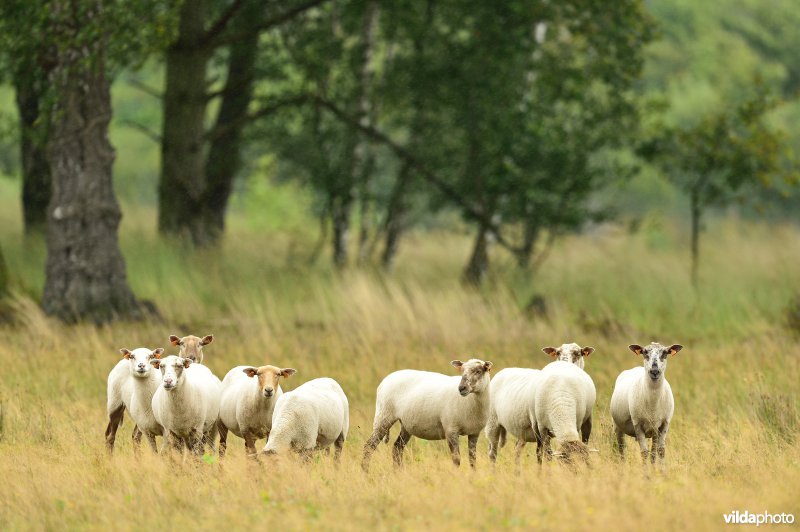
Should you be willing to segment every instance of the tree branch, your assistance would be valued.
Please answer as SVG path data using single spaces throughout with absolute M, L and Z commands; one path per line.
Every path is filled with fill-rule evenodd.
M 123 120 L 119 123 L 124 126 L 130 127 L 137 130 L 141 132 L 156 143 L 160 144 L 162 141 L 162 137 L 160 135 L 141 123 L 136 122 L 132 120 Z
M 200 41 L 202 47 L 210 44 L 223 32 L 234 15 L 243 7 L 245 0 L 235 0 L 220 16 L 205 33 Z
M 383 132 L 370 125 L 361 123 L 331 102 L 320 96 L 315 96 L 314 101 L 321 107 L 326 109 L 343 122 L 356 129 L 374 140 L 387 146 L 401 159 L 405 161 L 427 181 L 433 185 L 452 201 L 464 210 L 467 216 L 479 222 L 494 234 L 496 242 L 511 252 L 514 252 L 518 249 L 502 236 L 500 229 L 482 209 L 472 204 L 458 193 L 452 186 L 438 176 L 421 161 L 414 156 L 408 149 L 396 142 Z
M 216 127 L 206 133 L 205 139 L 209 142 L 227 135 L 230 132 L 247 124 L 263 117 L 271 114 L 285 107 L 295 105 L 300 105 L 310 101 L 312 97 L 310 95 L 302 94 L 284 98 L 253 112 L 242 115 L 238 119 L 228 122 L 221 126 Z
M 158 99 L 163 99 L 163 94 L 156 89 L 142 82 L 135 78 L 129 78 L 128 81 L 129 84 L 134 87 L 145 93 Z
M 306 0 L 306 1 L 284 12 L 256 24 L 248 31 L 229 34 L 222 33 L 217 35 L 214 39 L 209 40 L 207 44 L 216 47 L 228 45 L 247 37 L 250 33 L 259 33 L 270 29 L 286 22 L 303 13 L 330 0 Z

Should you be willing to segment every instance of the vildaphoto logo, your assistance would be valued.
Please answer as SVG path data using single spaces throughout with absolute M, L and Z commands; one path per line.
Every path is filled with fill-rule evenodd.
M 792 524 L 796 521 L 794 515 L 789 513 L 781 513 L 771 514 L 767 512 L 759 513 L 754 513 L 747 511 L 732 511 L 731 513 L 722 515 L 726 524 L 754 524 L 757 526 L 764 524 Z

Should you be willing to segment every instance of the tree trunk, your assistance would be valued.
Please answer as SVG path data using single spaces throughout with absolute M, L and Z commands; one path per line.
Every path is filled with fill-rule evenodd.
M 540 230 L 539 225 L 530 220 L 525 220 L 524 225 L 523 243 L 519 250 L 515 252 L 518 266 L 521 269 L 526 270 L 530 268 L 530 263 L 537 240 L 538 241 Z
M 463 278 L 465 282 L 476 287 L 481 285 L 485 278 L 489 267 L 488 242 L 488 230 L 484 226 L 480 226 L 478 232 L 469 262 L 464 272 Z
M 163 107 L 161 176 L 159 186 L 159 230 L 162 235 L 189 237 L 196 243 L 206 241 L 202 212 L 202 199 L 206 183 L 204 152 L 205 134 L 205 119 L 207 102 L 206 71 L 211 49 L 202 45 L 205 29 L 207 0 L 196 0 L 184 3 L 180 11 L 179 34 L 177 41 L 166 52 L 166 78 Z
M 242 135 L 245 123 L 242 119 L 246 116 L 253 94 L 255 76 L 254 71 L 258 48 L 259 32 L 247 31 L 262 18 L 264 7 L 260 2 L 249 2 L 233 23 L 233 33 L 240 33 L 244 36 L 231 45 L 228 60 L 228 72 L 220 108 L 213 131 L 225 131 L 219 136 L 214 138 L 210 146 L 205 168 L 207 182 L 203 194 L 202 202 L 203 232 L 199 244 L 214 244 L 224 232 L 225 216 L 235 177 L 241 166 Z
M 376 36 L 380 13 L 379 6 L 377 0 L 370 0 L 367 5 L 362 22 L 359 79 L 358 116 L 362 125 L 369 126 L 375 121 L 375 110 L 372 87 L 374 74 L 372 57 L 374 53 Z M 354 182 L 358 184 L 360 211 L 360 222 L 358 256 L 358 263 L 363 264 L 368 260 L 368 245 L 371 228 L 372 204 L 371 177 L 373 169 L 373 156 L 370 149 L 369 140 L 360 135 L 355 148 L 353 169 L 354 177 Z
M 110 86 L 104 72 L 103 44 L 97 43 L 84 48 L 64 50 L 50 74 L 50 82 L 56 94 L 47 152 L 53 179 L 53 191 L 48 213 L 46 279 L 42 305 L 45 312 L 69 322 L 87 319 L 99 324 L 118 318 L 137 318 L 141 316 L 139 305 L 127 283 L 124 259 L 119 248 L 117 235 L 121 214 L 112 186 L 112 164 L 116 155 L 108 139 L 108 127 L 111 116 Z M 83 64 L 91 59 L 94 65 Z
M 348 249 L 350 225 L 350 213 L 353 201 L 351 190 L 345 190 L 333 198 L 331 208 L 331 217 L 333 229 L 333 262 L 336 268 L 341 270 L 347 268 L 348 258 Z
M 7 267 L 3 253 L 0 247 L 0 298 L 6 295 L 8 290 L 8 272 Z
M 399 245 L 400 236 L 404 228 L 407 209 L 407 203 L 406 196 L 411 174 L 411 170 L 410 165 L 406 162 L 402 166 L 392 190 L 389 202 L 385 227 L 386 235 L 384 249 L 381 258 L 382 267 L 388 272 L 393 268 L 395 258 Z
M 691 215 L 691 281 L 694 288 L 697 289 L 698 285 L 699 247 L 700 229 L 702 210 L 700 204 L 699 192 L 693 190 L 690 195 Z
M 43 84 L 37 71 L 20 72 L 15 73 L 14 82 L 16 94 L 16 101 L 20 117 L 20 139 L 22 174 L 23 185 L 22 190 L 22 202 L 25 234 L 44 233 L 47 219 L 47 209 L 51 196 L 51 174 L 46 153 L 47 129 L 47 120 L 46 113 L 42 113 L 40 108 L 43 95 Z

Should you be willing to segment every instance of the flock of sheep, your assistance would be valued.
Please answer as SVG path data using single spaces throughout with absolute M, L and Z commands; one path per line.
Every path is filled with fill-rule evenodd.
M 349 427 L 349 404 L 341 386 L 331 378 L 316 378 L 284 394 L 279 383 L 297 370 L 272 366 L 236 366 L 220 381 L 203 363 L 203 347 L 213 341 L 213 336 L 171 336 L 169 342 L 179 348 L 179 354 L 162 357 L 164 349 L 121 349 L 123 357 L 108 376 L 106 446 L 113 452 L 116 433 L 126 409 L 135 423 L 132 437 L 137 446 L 145 435 L 153 451 L 158 452 L 156 437 L 163 436 L 163 450 L 173 449 L 202 455 L 207 445 L 214 452 L 218 435 L 220 458 L 225 454 L 229 431 L 244 440 L 247 455 L 256 456 L 256 440 L 267 438 L 262 454 L 269 455 L 293 451 L 308 459 L 313 451 L 335 449 L 334 457 L 338 462 Z M 569 463 L 573 456 L 588 457 L 596 390 L 583 362 L 595 349 L 571 343 L 542 349 L 556 359 L 542 369 L 506 368 L 491 379 L 492 362 L 475 359 L 451 362 L 461 376 L 405 369 L 387 375 L 378 387 L 373 432 L 364 447 L 362 469 L 368 470 L 370 457 L 381 441 L 388 442 L 391 427 L 400 421 L 401 429 L 392 449 L 395 463 L 401 466 L 404 449 L 412 436 L 428 440 L 447 440 L 454 465 L 460 465 L 459 436 L 467 436 L 470 466 L 475 467 L 478 436 L 484 429 L 489 441 L 489 459 L 494 462 L 509 433 L 516 437 L 515 456 L 518 465 L 526 442 L 537 442 L 537 461 L 556 455 Z M 642 357 L 643 365 L 620 373 L 610 401 L 620 456 L 624 455 L 625 435 L 636 438 L 643 460 L 663 463 L 667 435 L 674 408 L 673 394 L 665 376 L 667 359 L 682 349 L 681 345 L 664 346 L 654 342 L 647 346 L 631 345 L 630 350 Z M 558 440 L 559 452 L 551 451 L 551 438 Z M 650 450 L 646 439 L 652 439 Z

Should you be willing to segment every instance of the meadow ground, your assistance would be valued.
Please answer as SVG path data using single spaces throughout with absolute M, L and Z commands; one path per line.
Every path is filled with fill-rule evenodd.
M 258 231 L 235 219 L 222 249 L 195 253 L 155 238 L 155 212 L 128 206 L 121 237 L 131 283 L 139 297 L 155 300 L 165 320 L 111 325 L 66 327 L 44 317 L 35 305 L 42 283 L 42 243 L 23 243 L 16 208 L 6 200 L 0 214 L 0 238 L 16 288 L 11 303 L 18 321 L 0 327 L 0 529 L 148 529 L 152 527 L 324 529 L 607 529 L 723 529 L 723 514 L 736 510 L 800 513 L 800 462 L 797 387 L 800 376 L 800 341 L 785 327 L 784 310 L 800 286 L 800 229 L 728 220 L 713 223 L 705 235 L 699 294 L 688 283 L 686 239 L 680 228 L 649 218 L 635 235 L 614 227 L 561 240 L 535 278 L 515 271 L 510 259 L 497 250 L 494 276 L 484 291 L 465 290 L 457 280 L 471 243 L 467 235 L 413 234 L 404 244 L 396 273 L 390 277 L 357 271 L 337 277 L 326 265 L 308 266 L 303 260 L 313 243 L 306 235 Z M 232 435 L 224 464 L 212 458 L 183 464 L 131 451 L 129 418 L 120 429 L 115 457 L 108 459 L 104 447 L 106 377 L 122 347 L 165 346 L 168 334 L 212 334 L 216 341 L 206 351 L 206 363 L 221 377 L 232 365 L 270 363 L 298 368 L 285 390 L 320 375 L 338 379 L 351 400 L 351 430 L 339 469 L 324 455 L 305 466 L 288 459 L 261 465 L 245 459 L 242 441 Z M 476 356 L 494 361 L 496 370 L 513 366 L 543 367 L 549 360 L 540 347 L 574 341 L 597 348 L 586 366 L 598 389 L 591 469 L 569 470 L 554 463 L 539 470 L 531 445 L 519 476 L 514 474 L 511 445 L 502 450 L 496 469 L 487 462 L 485 437 L 480 437 L 478 470 L 452 468 L 445 442 L 411 441 L 404 470 L 393 468 L 388 446 L 380 445 L 367 476 L 359 468 L 362 445 L 371 430 L 376 385 L 391 371 L 410 367 L 451 373 L 450 359 Z M 616 374 L 640 362 L 625 346 L 654 340 L 686 346 L 669 364 L 667 375 L 675 393 L 676 411 L 668 442 L 668 472 L 645 476 L 634 451 L 622 465 L 614 459 L 608 403 Z M 548 302 L 548 318 L 531 318 L 521 309 L 534 291 Z

